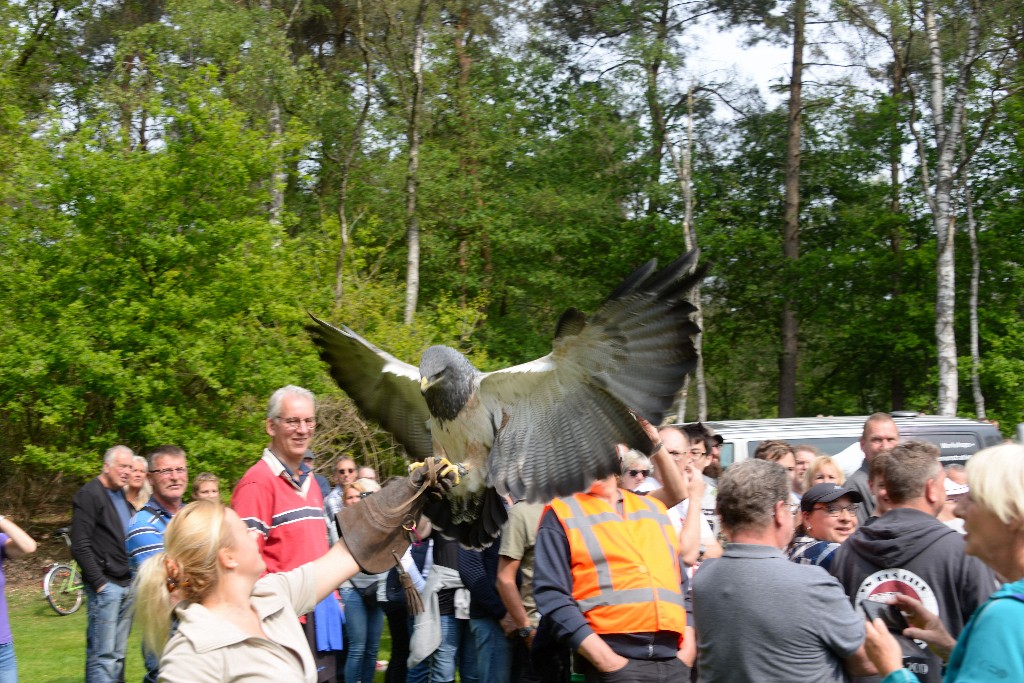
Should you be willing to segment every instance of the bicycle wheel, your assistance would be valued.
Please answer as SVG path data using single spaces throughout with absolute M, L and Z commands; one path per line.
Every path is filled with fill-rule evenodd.
M 83 598 L 83 590 L 81 584 L 76 585 L 72 580 L 74 572 L 69 565 L 58 564 L 52 567 L 45 576 L 43 581 L 44 593 L 50 606 L 60 615 L 70 615 L 79 609 Z

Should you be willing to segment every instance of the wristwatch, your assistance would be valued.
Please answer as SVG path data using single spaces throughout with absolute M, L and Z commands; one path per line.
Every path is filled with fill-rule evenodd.
M 533 630 L 532 627 L 521 627 L 517 629 L 517 636 L 524 639 L 528 638 L 531 634 Z

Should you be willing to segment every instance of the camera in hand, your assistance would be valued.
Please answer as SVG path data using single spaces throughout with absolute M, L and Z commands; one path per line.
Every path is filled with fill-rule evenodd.
M 869 620 L 873 621 L 879 618 L 883 620 L 889 631 L 900 635 L 909 625 L 905 617 L 895 605 L 888 604 L 866 599 L 859 604 L 861 608 L 865 613 Z

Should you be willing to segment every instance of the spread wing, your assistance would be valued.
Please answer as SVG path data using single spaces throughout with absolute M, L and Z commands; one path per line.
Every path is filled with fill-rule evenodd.
M 592 481 L 620 471 L 614 447 L 620 442 L 647 452 L 652 444 L 630 413 L 630 408 L 654 424 L 659 424 L 686 376 L 697 363 L 692 337 L 700 330 L 689 318 L 694 309 L 686 297 L 704 276 L 703 269 L 693 272 L 698 255 L 695 249 L 655 274 L 654 260 L 637 270 L 608 297 L 590 319 L 572 308 L 559 320 L 552 353 L 538 360 L 485 375 L 480 384 L 480 400 L 503 418 L 488 459 L 490 483 L 500 492 L 537 502 L 583 490 Z
M 311 315 L 314 324 L 309 324 L 306 329 L 319 349 L 321 359 L 328 364 L 331 376 L 356 404 L 364 416 L 377 422 L 384 429 L 391 433 L 413 459 L 422 460 L 433 455 L 432 440 L 428 425 L 430 414 L 419 388 L 420 373 L 416 367 L 401 361 L 376 347 L 346 327 L 337 328 Z

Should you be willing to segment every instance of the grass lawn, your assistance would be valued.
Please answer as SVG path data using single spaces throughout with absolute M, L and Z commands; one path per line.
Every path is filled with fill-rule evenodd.
M 49 607 L 40 589 L 14 588 L 7 591 L 10 623 L 12 627 L 19 672 L 19 680 L 25 683 L 82 683 L 84 678 L 86 615 L 85 605 L 77 612 L 69 616 L 59 616 Z M 126 680 L 131 683 L 141 681 L 145 672 L 142 658 L 139 633 L 133 628 L 128 647 Z M 390 659 L 390 639 L 385 626 L 378 659 Z M 383 683 L 383 671 L 375 675 L 375 683 Z
M 10 623 L 12 628 L 18 664 L 19 680 L 28 683 L 81 683 L 84 678 L 86 615 L 85 605 L 74 614 L 60 617 L 50 608 L 40 589 L 19 588 L 7 590 Z M 139 635 L 133 630 L 128 647 L 126 681 L 141 681 L 144 674 Z

